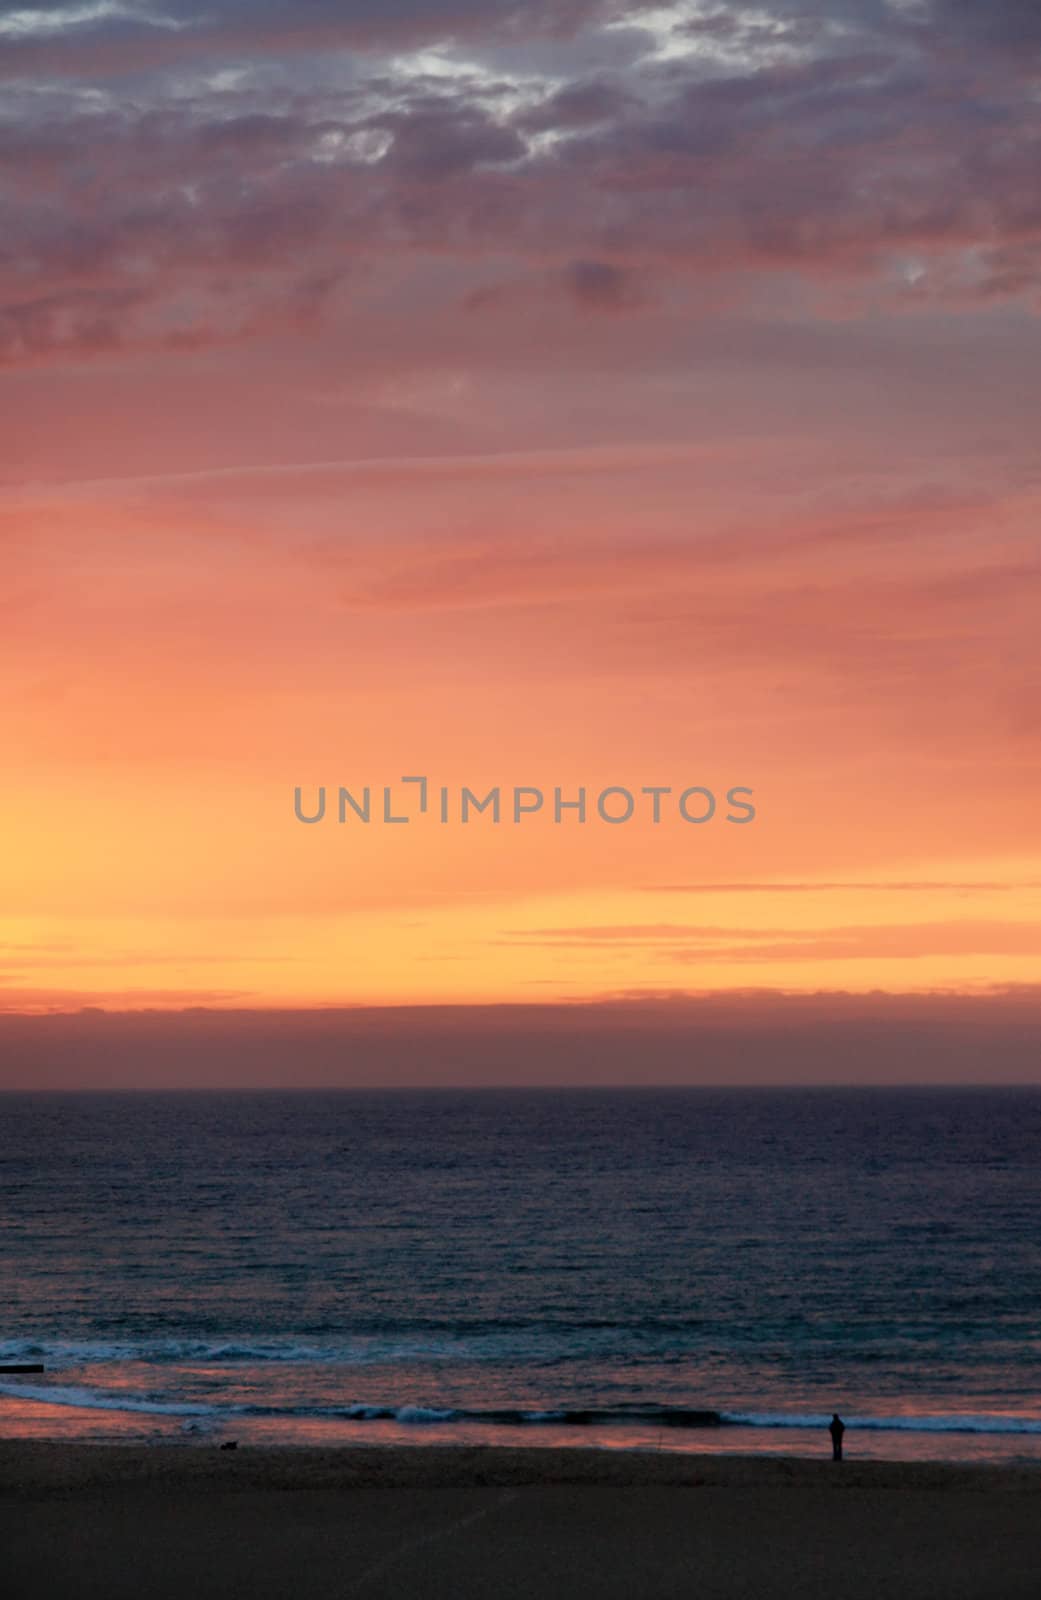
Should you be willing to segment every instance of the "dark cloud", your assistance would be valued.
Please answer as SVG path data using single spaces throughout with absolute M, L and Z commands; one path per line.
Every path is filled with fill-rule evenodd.
M 620 995 L 586 1003 L 281 1010 L 210 1009 L 233 997 L 216 994 L 181 997 L 182 1010 L 124 1011 L 82 1005 L 82 997 L 43 990 L 25 1000 L 64 1011 L 40 1016 L 0 1015 L 0 1088 L 140 1088 L 143 1061 L 147 1061 L 149 1087 L 523 1085 L 806 1083 L 1036 1083 L 1041 1027 L 1041 990 L 1028 986 L 974 995 L 893 993 L 786 995 L 751 987 L 731 994 Z M 169 999 L 157 991 L 142 1000 L 160 1007 Z
M 482 286 L 468 293 L 462 301 L 464 309 L 471 312 L 505 312 L 565 304 L 591 313 L 633 313 L 647 306 L 651 300 L 645 276 L 637 270 L 603 261 L 578 260 L 567 263 L 559 272 Z
M 523 112 L 514 119 L 516 126 L 531 133 L 574 129 L 618 119 L 636 107 L 635 99 L 618 85 L 601 81 L 576 82 L 542 100 L 538 105 Z
M 497 123 L 485 113 L 469 111 L 449 103 L 382 119 L 382 124 L 393 136 L 389 151 L 380 166 L 409 179 L 432 181 L 458 176 L 480 167 L 518 161 L 526 155 L 526 145 L 518 133 Z
M 82 13 L 39 1 L 26 7 L 16 1 L 0 5 L 0 22 L 18 15 L 21 27 L 1 33 L 0 75 L 15 78 L 41 73 L 111 76 L 161 69 L 165 65 L 202 59 L 241 60 L 334 51 L 390 49 L 464 39 L 503 40 L 534 37 L 568 37 L 588 23 L 613 18 L 624 8 L 615 0 L 307 0 L 306 5 L 285 0 L 219 0 L 212 6 L 201 0 L 157 0 L 156 6 Z M 638 9 L 650 0 L 631 0 L 624 10 Z
M 1037 69 L 1041 61 L 1041 9 L 1036 0 L 934 0 L 925 25 L 941 42 L 948 45 L 968 42 L 1024 60 L 1024 67 Z
M 637 311 L 652 303 L 644 286 L 658 269 L 680 282 L 726 279 L 731 294 L 750 280 L 794 275 L 824 291 L 861 282 L 900 306 L 979 304 L 1041 295 L 1041 106 L 1027 76 L 1041 7 L 942 0 L 922 14 L 872 2 L 827 7 L 777 0 L 760 15 L 721 6 L 698 26 L 732 50 L 724 61 L 657 59 L 647 47 L 609 81 L 581 70 L 567 83 L 513 76 L 518 41 L 555 31 L 593 47 L 617 7 L 596 0 L 518 5 L 512 0 L 396 0 L 391 4 L 224 4 L 210 12 L 177 0 L 170 29 L 114 19 L 3 42 L 12 73 L 26 49 L 60 50 L 71 81 L 66 92 L 13 93 L 0 127 L 0 310 L 6 359 L 39 359 L 42 350 L 88 354 L 111 345 L 235 338 L 291 314 L 309 284 L 336 284 L 358 258 L 449 257 L 477 280 L 468 303 L 507 314 L 513 292 L 481 288 L 483 258 L 513 259 L 515 284 L 549 285 L 578 311 Z M 130 89 L 96 92 L 94 46 L 145 32 L 153 74 Z M 406 36 L 414 43 L 468 40 L 448 71 L 393 55 Z M 363 72 L 353 58 L 341 82 L 312 53 L 365 39 L 375 52 Z M 241 72 L 260 59 L 280 67 L 275 84 L 238 83 Z
M 645 298 L 634 273 L 606 262 L 593 260 L 579 260 L 568 263 L 563 275 L 566 288 L 571 297 L 582 307 L 594 311 L 618 312 L 632 310 L 644 303 Z

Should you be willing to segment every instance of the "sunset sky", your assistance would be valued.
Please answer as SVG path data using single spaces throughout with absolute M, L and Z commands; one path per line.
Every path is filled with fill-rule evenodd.
M 153 0 L 0 4 L 0 736 L 0 1011 L 269 1008 L 634 1000 L 725 993 L 1031 994 L 1041 974 L 1041 455 L 1041 9 L 1031 0 L 676 0 Z M 387 786 L 421 773 L 436 787 L 577 789 L 672 787 L 660 823 L 538 818 L 300 825 L 292 791 Z M 677 816 L 676 793 L 707 786 L 722 803 L 702 827 Z M 754 791 L 755 822 L 726 823 L 726 789 Z

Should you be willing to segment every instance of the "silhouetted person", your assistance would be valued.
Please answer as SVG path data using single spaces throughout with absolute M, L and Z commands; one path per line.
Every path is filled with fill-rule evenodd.
M 839 1415 L 835 1412 L 829 1425 L 829 1431 L 831 1436 L 833 1452 L 833 1460 L 841 1461 L 843 1457 L 843 1438 L 845 1427 Z

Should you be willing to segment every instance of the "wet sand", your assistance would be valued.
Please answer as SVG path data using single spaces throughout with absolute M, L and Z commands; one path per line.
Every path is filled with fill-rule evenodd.
M 281 1448 L 151 1447 L 0 1442 L 0 1593 L 8 1600 L 164 1600 L 185 1597 L 261 1600 L 357 1595 L 397 1600 L 506 1600 L 525 1595 L 541 1600 L 771 1600 L 775 1597 L 926 1600 L 1036 1600 L 1041 1516 L 1041 1469 L 675 1455 L 611 1451 L 440 1447 Z

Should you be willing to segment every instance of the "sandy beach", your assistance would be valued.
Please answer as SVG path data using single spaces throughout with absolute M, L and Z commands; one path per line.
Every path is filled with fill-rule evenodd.
M 249 1596 L 250 1600 L 359 1595 L 407 1600 L 521 1596 L 648 1600 L 842 1596 L 847 1600 L 896 1594 L 907 1600 L 1011 1600 L 1036 1596 L 1041 1473 L 1033 1469 L 712 1457 L 604 1451 L 439 1447 L 337 1449 L 152 1447 L 0 1443 L 0 1584 L 7 1600 L 114 1600 Z

